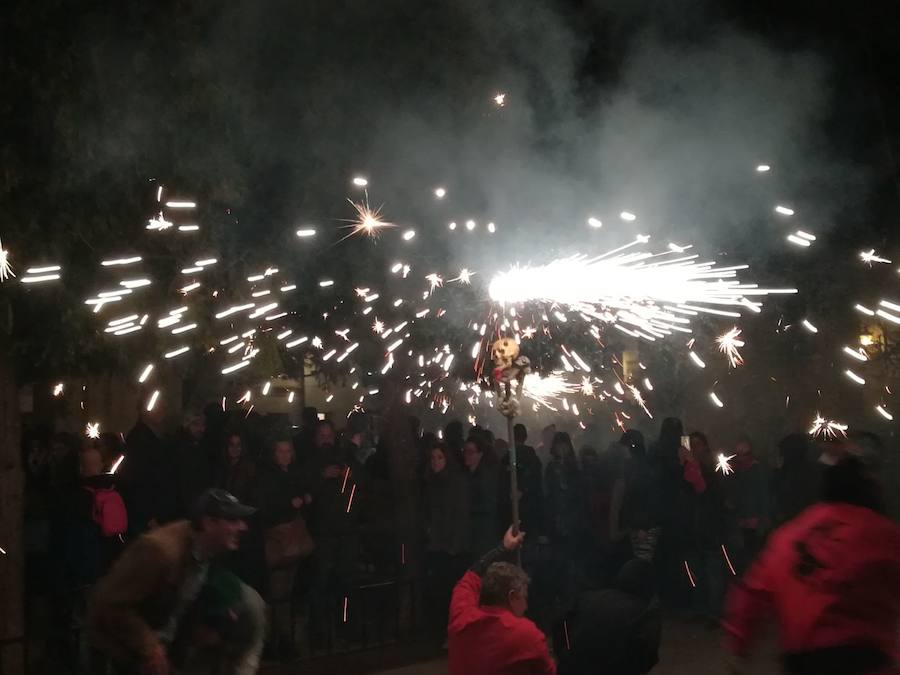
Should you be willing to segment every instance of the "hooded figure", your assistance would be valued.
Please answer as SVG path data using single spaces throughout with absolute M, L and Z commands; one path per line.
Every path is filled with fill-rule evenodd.
M 658 652 L 661 639 L 661 613 L 655 593 L 653 567 L 648 561 L 633 559 L 624 565 L 617 575 L 614 588 L 600 591 L 588 591 L 580 596 L 570 622 L 569 634 L 575 639 L 570 650 L 564 654 L 559 667 L 559 675 L 639 675 L 649 672 L 658 662 Z

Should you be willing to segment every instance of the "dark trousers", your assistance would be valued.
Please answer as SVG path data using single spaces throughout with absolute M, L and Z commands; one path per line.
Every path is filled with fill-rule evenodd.
M 454 555 L 444 551 L 429 551 L 427 555 L 428 573 L 428 583 L 427 592 L 429 624 L 436 635 L 446 636 L 449 613 L 449 605 L 453 589 L 458 580 L 466 573 L 468 555 Z
M 839 646 L 806 652 L 786 654 L 783 658 L 786 672 L 792 675 L 863 675 L 877 672 L 890 666 L 892 660 L 879 650 L 872 647 L 852 646 Z
M 314 580 L 310 589 L 310 638 L 314 648 L 324 646 L 323 642 L 331 640 L 334 628 L 339 632 L 344 632 L 344 625 L 350 622 L 354 610 L 349 605 L 349 593 L 353 583 L 359 561 L 360 541 L 356 533 L 331 537 L 322 537 L 316 541 Z M 343 611 L 346 604 L 347 612 Z

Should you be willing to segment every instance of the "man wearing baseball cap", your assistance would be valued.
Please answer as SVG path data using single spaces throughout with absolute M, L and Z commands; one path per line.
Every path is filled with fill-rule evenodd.
M 244 519 L 255 512 L 254 508 L 240 503 L 231 493 L 218 489 L 208 489 L 195 501 L 190 520 L 177 521 L 143 535 L 131 543 L 107 575 L 97 585 L 90 599 L 88 611 L 88 633 L 91 643 L 114 663 L 119 672 L 152 675 L 169 675 L 175 668 L 190 667 L 201 663 L 217 664 L 216 672 L 243 675 L 257 672 L 265 634 L 265 604 L 254 590 L 212 565 L 216 557 L 239 548 L 241 535 L 247 528 Z

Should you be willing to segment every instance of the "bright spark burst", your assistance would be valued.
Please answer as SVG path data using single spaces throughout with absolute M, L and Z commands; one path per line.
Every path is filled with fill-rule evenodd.
M 57 383 L 54 387 L 52 393 L 53 397 L 59 398 L 64 392 L 64 383 Z
M 156 217 L 150 218 L 146 229 L 162 231 L 166 230 L 172 227 L 173 223 L 165 219 L 161 212 Z
M 443 278 L 436 273 L 431 273 L 425 277 L 430 285 L 430 291 L 434 291 L 438 287 L 443 287 Z
M 808 433 L 814 438 L 819 438 L 827 440 L 836 438 L 840 436 L 844 437 L 848 428 L 846 424 L 834 420 L 830 420 L 823 417 L 817 411 L 816 416 Z
M 375 321 L 373 322 L 372 327 L 373 332 L 380 335 L 384 332 L 385 326 L 384 322 L 380 320 L 376 317 Z
M 9 252 L 2 247 L 2 240 L 0 240 L 0 282 L 4 281 L 11 276 L 14 277 L 16 276 L 9 261 Z
M 85 432 L 87 437 L 91 439 L 98 439 L 100 436 L 100 422 L 93 423 L 89 422 L 86 426 Z
M 645 400 L 641 392 L 633 385 L 628 385 L 629 392 L 630 392 L 636 403 L 644 412 L 651 420 L 653 417 L 646 405 Z
M 368 203 L 359 203 L 348 200 L 356 212 L 357 216 L 356 220 L 351 220 L 349 227 L 353 230 L 344 239 L 357 234 L 365 234 L 371 237 L 376 237 L 381 229 L 395 227 L 395 224 L 385 221 L 381 219 L 381 207 L 374 209 L 370 208 Z
M 749 298 L 774 294 L 797 293 L 796 289 L 760 288 L 755 284 L 740 282 L 736 273 L 747 266 L 716 267 L 714 262 L 697 262 L 698 255 L 677 255 L 670 251 L 658 253 L 622 251 L 644 242 L 642 237 L 624 246 L 597 257 L 579 255 L 556 260 L 542 267 L 515 266 L 506 272 L 495 275 L 489 286 L 489 294 L 494 301 L 509 304 L 533 301 L 562 305 L 615 326 L 629 335 L 651 340 L 669 335 L 674 331 L 690 333 L 690 317 L 702 313 L 739 318 L 741 309 L 760 305 Z
M 583 377 L 581 384 L 581 394 L 586 397 L 593 397 L 595 392 L 593 384 L 589 377 Z
M 553 403 L 567 394 L 578 393 L 581 389 L 581 385 L 566 380 L 562 375 L 555 373 L 542 377 L 539 373 L 530 373 L 525 376 L 523 387 L 523 394 L 540 405 L 552 411 L 557 411 Z
M 498 107 L 505 107 L 505 101 L 506 93 L 497 93 L 493 99 L 495 103 Z
M 475 273 L 466 268 L 462 268 L 459 273 L 457 277 L 450 281 L 458 281 L 462 284 L 469 285 L 471 281 L 471 277 L 475 275 Z
M 734 326 L 733 328 L 716 339 L 718 345 L 719 351 L 725 355 L 731 367 L 736 368 L 743 364 L 744 360 L 739 352 L 739 348 L 744 346 L 744 341 L 740 339 L 741 330 Z
M 890 264 L 892 261 L 877 255 L 874 249 L 870 249 L 872 250 L 860 252 L 860 259 L 871 267 L 873 262 L 874 263 Z
M 728 475 L 734 473 L 732 468 L 729 462 L 737 455 L 730 455 L 726 456 L 724 453 L 720 453 L 717 457 L 717 462 L 716 471 L 720 471 L 724 475 Z

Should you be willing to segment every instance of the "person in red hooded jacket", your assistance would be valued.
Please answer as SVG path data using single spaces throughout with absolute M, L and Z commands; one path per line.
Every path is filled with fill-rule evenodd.
M 773 610 L 777 619 L 786 670 L 793 675 L 857 675 L 886 672 L 898 656 L 900 617 L 900 527 L 883 515 L 879 485 L 859 458 L 849 457 L 824 470 L 824 498 L 775 531 L 763 551 L 742 580 L 730 593 L 724 623 L 730 651 L 737 659 L 734 669 L 739 673 L 740 659 L 748 651 L 762 619 Z
M 449 675 L 556 675 L 556 666 L 549 654 L 544 635 L 533 622 L 523 616 L 527 608 L 528 577 L 521 569 L 507 562 L 496 562 L 521 547 L 525 533 L 514 534 L 511 526 L 505 534 L 501 546 L 488 553 L 465 574 L 455 587 L 451 600 L 448 630 Z

